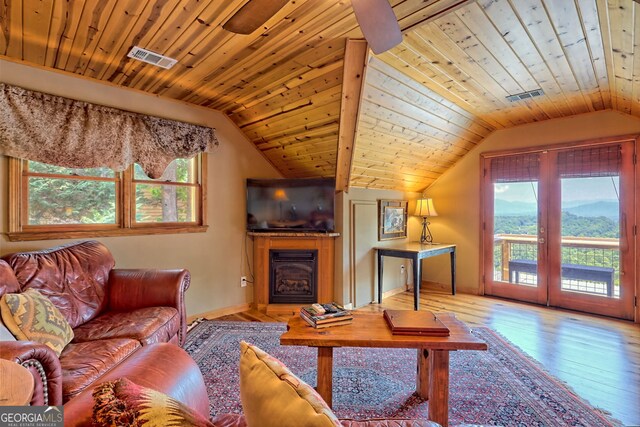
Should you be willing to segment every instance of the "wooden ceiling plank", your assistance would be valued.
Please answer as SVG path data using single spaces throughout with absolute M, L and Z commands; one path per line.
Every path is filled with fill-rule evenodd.
M 505 39 L 504 35 L 490 17 L 486 9 L 475 2 L 466 8 L 460 9 L 457 13 L 459 17 L 485 48 L 489 55 L 503 67 L 505 71 L 517 85 L 512 88 L 517 92 L 508 92 L 512 95 L 540 88 L 540 85 L 531 72 L 523 63 L 519 56 Z M 537 120 L 544 120 L 562 116 L 553 102 L 545 102 L 545 98 L 536 97 L 529 100 L 530 107 Z M 494 71 L 493 67 L 489 66 L 488 71 Z M 489 4 L 490 8 L 498 4 Z
M 469 131 L 465 128 L 452 123 L 445 118 L 442 118 L 437 115 L 431 113 L 430 111 L 414 105 L 399 97 L 395 97 L 391 94 L 380 90 L 370 84 L 365 91 L 365 96 L 367 101 L 374 104 L 396 112 L 400 115 L 408 117 L 420 123 L 427 123 L 432 127 L 444 132 L 451 134 L 471 142 L 477 142 L 481 136 Z
M 334 37 L 332 33 L 346 25 L 351 26 L 355 25 L 355 18 L 350 15 L 351 11 L 348 4 L 338 3 L 327 5 L 318 0 L 310 0 L 313 7 L 318 9 L 315 14 L 308 13 L 301 16 L 297 16 L 298 9 L 294 10 L 263 33 L 252 35 L 249 39 L 238 36 L 232 37 L 228 42 L 213 49 L 204 45 L 205 50 L 197 47 L 192 50 L 196 53 L 195 61 L 190 64 L 193 68 L 178 76 L 181 86 L 191 90 L 204 89 L 209 90 L 217 88 L 221 83 L 232 80 L 239 80 L 246 77 L 246 73 L 270 65 L 275 55 L 287 58 L 293 51 L 301 51 L 306 45 L 314 46 Z M 171 87 L 159 93 L 171 96 Z M 296 7 L 300 7 L 300 2 L 290 3 Z M 220 58 L 226 58 L 226 62 L 220 63 Z M 325 21 L 327 26 L 318 24 Z M 202 56 L 200 52 L 207 52 Z
M 470 110 L 474 115 L 484 111 L 502 109 L 507 105 L 504 99 L 507 93 L 492 77 L 459 47 L 455 40 L 450 39 L 436 24 L 433 23 L 419 29 L 407 36 L 403 46 L 410 47 L 411 51 L 402 52 L 405 59 L 409 61 L 411 65 L 422 70 L 427 70 L 432 79 L 438 82 L 448 91 L 456 93 L 474 108 Z M 472 75 L 484 76 L 481 83 Z
M 425 139 L 418 141 L 413 141 L 386 135 L 382 132 L 377 132 L 369 130 L 361 130 L 358 135 L 359 142 L 362 141 L 364 147 L 368 150 L 383 152 L 389 151 L 393 153 L 415 159 L 440 158 L 444 163 L 449 162 L 449 158 L 453 156 L 462 156 L 469 152 L 471 149 L 449 144 L 445 144 Z
M 205 0 L 205 8 L 197 7 L 187 13 L 188 21 L 180 22 L 175 19 L 176 10 L 180 10 L 180 0 L 176 3 L 172 0 L 161 8 L 154 9 L 153 13 L 157 15 L 156 24 L 145 29 L 140 29 L 136 35 L 139 40 L 141 47 L 152 46 L 161 53 L 179 61 L 172 69 L 164 71 L 160 75 L 155 67 L 150 67 L 138 62 L 130 62 L 126 64 L 115 78 L 115 82 L 151 92 L 157 93 L 155 85 L 161 85 L 163 81 L 172 80 L 181 73 L 191 71 L 190 67 L 196 62 L 194 53 L 207 37 L 216 41 L 233 39 L 233 34 L 222 30 L 221 26 L 224 21 L 242 6 L 244 0 L 234 0 L 226 2 L 219 2 L 215 0 Z M 176 34 L 170 38 L 165 38 L 165 33 Z
M 544 89 L 543 107 L 553 117 L 560 117 L 572 115 L 575 111 L 558 84 L 554 75 L 548 68 L 536 46 L 530 38 L 523 24 L 511 6 L 508 0 L 479 0 L 485 12 L 497 30 L 531 74 L 540 88 Z
M 467 129 L 477 135 L 483 137 L 491 132 L 492 127 L 476 118 L 470 118 L 468 114 L 462 114 L 463 110 L 457 107 L 453 108 L 440 102 L 441 98 L 426 88 L 417 84 L 413 79 L 398 72 L 397 70 L 386 67 L 392 70 L 392 74 L 385 73 L 376 68 L 374 64 L 385 64 L 380 61 L 372 61 L 369 68 L 369 76 L 367 80 L 367 85 L 375 87 L 389 94 L 396 94 L 396 96 L 424 109 L 443 119 L 451 121 L 455 125 Z M 416 90 L 416 86 L 421 88 Z
M 366 70 L 369 52 L 369 45 L 365 40 L 346 39 L 342 84 L 338 141 L 337 146 L 336 181 L 336 191 L 349 192 L 350 177 L 358 127 L 358 120 L 366 78 Z
M 634 3 L 623 0 L 609 0 L 608 9 L 612 27 L 616 30 L 611 32 L 611 44 L 613 52 L 613 62 L 618 110 L 622 111 L 628 114 L 632 114 L 631 101 L 633 94 L 634 32 L 634 24 L 632 8 L 635 7 Z
M 422 117 L 426 120 L 430 120 L 433 116 L 435 120 L 434 124 L 437 122 L 446 128 L 457 134 L 468 133 L 469 139 L 473 140 L 484 137 L 490 132 L 487 129 L 460 115 L 456 111 L 447 108 L 431 98 L 416 92 L 404 85 L 404 81 L 399 81 L 387 75 L 382 74 L 372 69 L 373 76 L 370 76 L 367 87 L 367 96 L 374 100 L 382 100 L 383 103 L 385 98 L 390 98 L 398 101 L 396 104 L 406 103 L 412 105 L 417 111 L 416 118 Z M 391 105 L 391 103 L 386 103 L 386 105 Z
M 545 0 L 544 4 L 550 19 L 554 27 L 559 40 L 576 79 L 587 100 L 589 100 L 589 106 L 592 111 L 596 111 L 604 109 L 604 102 L 599 92 L 599 88 L 589 50 L 586 45 L 586 36 L 583 30 L 575 3 L 572 1 L 566 1 L 562 2 Z
M 404 2 L 412 7 L 406 12 L 399 7 L 394 8 L 394 11 L 398 17 L 398 22 L 403 32 L 409 31 L 419 27 L 440 17 L 453 12 L 462 7 L 472 2 L 472 0 L 432 0 L 430 1 L 424 1 L 417 10 L 413 10 L 416 2 Z M 400 11 L 405 12 L 400 15 Z
M 394 124 L 412 129 L 428 137 L 434 138 L 457 144 L 465 145 L 473 142 L 461 138 L 457 135 L 451 133 L 437 128 L 427 123 L 421 122 L 405 115 L 400 115 L 395 111 L 387 108 L 383 106 L 377 105 L 368 102 L 363 104 L 362 108 L 365 115 L 376 118 L 376 120 Z
M 256 67 L 252 72 L 247 74 L 242 80 L 219 93 L 220 100 L 225 100 L 216 103 L 211 107 L 225 111 L 230 111 L 224 102 L 239 104 L 254 97 L 265 88 L 274 88 L 314 68 L 320 68 L 324 65 L 343 61 L 344 51 L 343 47 L 344 41 L 340 40 L 330 40 L 314 48 L 309 48 L 302 54 L 297 57 L 293 57 L 287 61 L 280 61 L 275 65 L 271 65 L 265 68 Z M 321 62 L 317 64 L 318 58 Z
M 108 21 L 117 0 L 98 0 L 89 7 L 89 3 L 93 0 L 89 0 L 81 17 L 67 61 L 65 65 L 65 70 L 74 73 L 81 74 L 90 58 L 93 54 L 99 40 L 103 33 L 103 29 Z
M 275 148 L 285 148 L 289 145 L 301 144 L 312 144 L 317 141 L 321 143 L 329 140 L 333 140 L 334 146 L 337 140 L 338 132 L 338 123 L 330 123 L 329 125 L 322 127 L 317 127 L 311 130 L 303 130 L 298 134 L 284 135 L 267 139 L 261 138 L 253 141 L 258 148 L 258 149 L 265 150 Z
M 24 0 L 23 5 L 23 22 L 24 26 L 23 33 L 23 46 L 22 59 L 37 65 L 45 65 L 46 54 L 49 31 L 53 10 L 53 0 Z
M 94 54 L 87 63 L 83 73 L 87 77 L 99 78 L 111 64 L 117 63 L 122 59 L 117 55 L 126 55 L 128 49 L 132 46 L 125 43 L 129 40 L 139 18 L 144 14 L 146 3 L 138 0 L 117 1 L 109 20 L 104 27 L 103 34 L 98 43 Z
M 564 51 L 556 35 L 555 30 L 540 0 L 510 0 L 511 5 L 528 33 L 531 40 L 537 47 L 545 62 L 568 99 L 573 100 L 572 106 L 576 114 L 590 111 L 586 101 L 571 68 Z
M 90 4 L 83 0 L 69 0 L 68 5 L 68 12 L 65 18 L 63 31 L 59 40 L 55 55 L 53 68 L 64 70 L 72 50 L 74 41 L 76 36 L 85 7 L 90 7 Z
M 3 2 L 0 6 L 0 28 L 3 35 L 3 45 L 0 50 L 0 53 L 9 57 L 22 60 L 23 40 L 23 6 L 21 1 L 11 1 L 9 2 Z
M 339 101 L 326 106 L 326 111 L 318 111 L 318 109 L 306 112 L 300 117 L 293 119 L 286 117 L 282 120 L 267 125 L 263 124 L 243 129 L 246 135 L 252 140 L 267 140 L 284 136 L 303 133 L 305 131 L 310 131 L 322 127 L 330 125 L 337 125 L 339 122 L 339 114 L 332 114 L 336 111 L 339 112 Z
M 600 25 L 597 4 L 597 0 L 576 0 L 576 5 L 582 26 L 582 30 L 586 37 L 586 46 L 588 49 L 599 92 L 602 94 L 603 108 L 611 108 L 611 96 L 609 84 L 609 79 L 604 48 L 602 29 Z
M 241 129 L 251 125 L 268 123 L 285 116 L 289 117 L 289 113 L 315 108 L 340 99 L 340 86 L 334 86 L 308 97 L 272 110 L 268 111 L 261 115 L 241 120 L 235 122 Z
M 58 49 L 60 44 L 60 40 L 67 24 L 67 18 L 70 12 L 69 9 L 69 3 L 65 1 L 54 1 L 52 11 L 49 31 L 47 39 L 47 46 L 45 56 L 44 65 L 47 67 L 54 67 L 56 58 L 58 54 Z
M 263 31 L 258 31 L 248 36 L 238 36 L 228 32 L 219 27 L 215 28 L 216 33 L 211 33 L 197 44 L 193 44 L 190 48 L 191 55 L 183 61 L 185 68 L 176 71 L 170 77 L 171 81 L 180 81 L 180 88 L 173 88 L 173 85 L 159 90 L 160 82 L 157 82 L 148 89 L 170 96 L 176 96 L 172 91 L 176 89 L 180 92 L 185 90 L 192 91 L 201 88 L 202 82 L 206 82 L 209 86 L 206 90 L 213 90 L 220 82 L 239 80 L 243 78 L 242 71 L 250 70 L 252 66 L 257 66 L 259 62 L 273 56 L 266 53 L 276 44 L 280 47 L 294 45 L 304 37 L 299 35 L 306 21 L 310 19 L 305 12 L 310 8 L 317 7 L 318 0 L 290 2 L 284 8 L 265 24 L 268 28 Z M 283 38 L 288 38 L 285 43 Z M 287 34 L 286 29 L 291 30 Z
M 378 57 L 374 57 L 370 61 L 369 67 L 389 76 L 404 76 L 406 80 L 402 80 L 405 85 L 409 87 L 414 91 L 432 99 L 439 104 L 447 108 L 455 111 L 461 116 L 470 121 L 474 121 L 479 123 L 483 123 L 476 115 L 463 108 L 457 103 L 452 102 L 450 99 L 444 97 L 432 90 L 422 83 L 405 73 L 404 70 L 391 65 Z M 488 130 L 492 130 L 495 128 L 487 122 L 482 125 Z M 406 66 L 401 68 L 407 68 Z
M 323 79 L 327 85 L 334 83 L 341 84 L 343 63 L 342 60 L 307 71 L 295 77 L 280 84 L 274 88 L 264 88 L 251 99 L 243 102 L 239 106 L 228 113 L 231 116 L 238 114 L 257 108 L 261 108 L 278 97 L 291 98 L 298 96 L 302 97 L 308 88 L 319 86 Z
M 611 43 L 611 33 L 612 27 L 609 15 L 608 6 L 608 0 L 596 0 L 597 4 L 598 20 L 601 31 L 604 55 L 606 66 L 609 87 L 609 91 L 611 98 L 611 105 L 613 109 L 617 109 L 617 96 L 613 54 L 614 54 Z
M 389 118 L 377 115 L 378 112 L 374 110 L 375 114 L 371 114 L 371 106 L 375 109 L 380 109 L 384 107 L 374 106 L 363 101 L 362 109 L 363 113 L 360 117 L 360 127 L 366 129 L 389 133 L 396 136 L 423 143 L 431 143 L 434 147 L 438 144 L 446 144 L 455 145 L 461 148 L 469 149 L 475 145 L 470 142 L 461 140 L 454 135 L 438 131 L 425 125 L 420 128 L 411 127 L 414 123 L 403 121 L 401 117 L 395 118 L 392 113 Z
M 362 149 L 358 150 L 356 164 L 366 159 L 373 159 L 385 162 L 392 162 L 398 165 L 412 166 L 426 163 L 446 169 L 452 166 L 462 156 L 458 155 L 454 156 L 450 154 L 445 160 L 436 155 L 428 156 L 417 156 L 398 147 L 396 143 L 389 144 L 385 147 L 381 145 L 378 141 L 373 140 L 359 136 L 358 143 L 363 143 Z
M 339 107 L 336 111 L 335 107 L 340 103 L 339 91 L 335 93 L 335 87 L 333 97 L 328 97 L 318 101 L 314 106 L 307 106 L 291 111 L 282 113 L 269 118 L 270 119 L 254 123 L 241 127 L 242 130 L 248 134 L 257 131 L 271 131 L 281 129 L 294 128 L 298 125 L 303 126 L 317 119 L 325 120 L 329 119 L 333 120 L 339 117 Z
M 362 167 L 360 166 L 354 167 L 354 174 L 356 174 L 360 177 L 369 177 L 374 178 L 377 180 L 391 180 L 420 185 L 426 180 L 431 178 L 414 175 L 407 173 L 398 173 L 393 171 L 393 168 L 389 168 L 387 165 L 381 164 L 376 164 L 372 163 Z

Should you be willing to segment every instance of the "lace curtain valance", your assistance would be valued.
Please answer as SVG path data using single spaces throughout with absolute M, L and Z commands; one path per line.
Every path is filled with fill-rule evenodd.
M 79 168 L 108 167 L 120 172 L 133 163 L 139 163 L 150 178 L 159 178 L 169 163 L 177 158 L 189 158 L 201 152 L 209 151 L 218 144 L 214 129 L 210 128 L 116 109 L 37 92 L 6 84 L 0 83 L 0 154 L 66 167 Z

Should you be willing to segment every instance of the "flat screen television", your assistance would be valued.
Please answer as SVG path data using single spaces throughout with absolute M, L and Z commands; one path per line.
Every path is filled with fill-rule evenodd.
M 247 230 L 257 232 L 290 231 L 329 232 L 334 231 L 335 179 L 331 178 L 320 178 L 318 179 L 247 179 Z

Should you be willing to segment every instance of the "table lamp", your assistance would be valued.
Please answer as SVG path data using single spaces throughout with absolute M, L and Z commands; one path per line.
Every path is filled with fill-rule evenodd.
M 284 189 L 280 188 L 276 188 L 274 194 L 274 199 L 279 202 L 280 220 L 281 221 L 283 221 L 283 211 L 282 204 L 283 201 L 287 201 L 289 200 L 286 193 Z
M 421 244 L 433 244 L 433 238 L 428 226 L 429 224 L 426 218 L 437 216 L 437 213 L 434 206 L 433 201 L 431 198 L 417 200 L 416 208 L 414 216 L 422 217 L 422 231 L 420 241 Z

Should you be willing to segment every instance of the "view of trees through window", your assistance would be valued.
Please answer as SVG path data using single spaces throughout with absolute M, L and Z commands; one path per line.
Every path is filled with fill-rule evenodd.
M 196 204 L 197 188 L 196 163 L 195 159 L 177 159 L 169 165 L 161 178 L 154 180 L 149 179 L 138 164 L 134 165 L 133 174 L 133 182 L 122 182 L 115 172 L 107 168 L 78 169 L 55 166 L 29 161 L 27 174 L 28 210 L 28 225 L 117 224 L 117 215 L 119 203 L 118 195 L 124 185 L 133 185 L 132 193 L 135 197 L 135 222 L 144 223 L 162 223 L 193 222 L 197 220 Z

